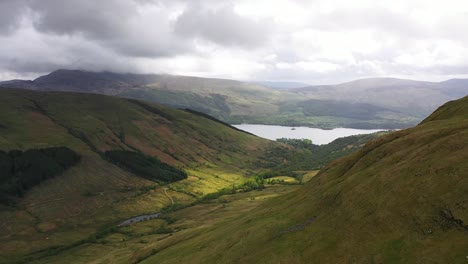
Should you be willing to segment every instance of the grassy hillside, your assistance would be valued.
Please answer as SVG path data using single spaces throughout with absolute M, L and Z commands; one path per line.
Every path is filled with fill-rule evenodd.
M 395 132 L 370 142 L 361 150 L 328 166 L 297 191 L 270 200 L 253 210 L 212 227 L 201 230 L 198 234 L 165 248 L 158 244 L 153 244 L 154 251 L 142 263 L 298 263 L 466 263 L 468 243 L 468 215 L 467 206 L 468 174 L 468 96 L 460 100 L 446 104 L 415 128 Z
M 160 211 L 164 207 L 172 205 L 164 191 L 166 181 L 178 180 L 170 185 L 175 191 L 172 198 L 178 203 L 189 203 L 198 198 L 226 187 L 244 182 L 247 177 L 253 175 L 259 170 L 255 161 L 265 159 L 265 151 L 277 143 L 261 139 L 201 115 L 134 100 L 116 98 L 102 95 L 55 92 L 38 92 L 3 88 L 0 92 L 0 151 L 5 152 L 13 150 L 26 151 L 56 147 L 66 147 L 81 156 L 78 163 L 52 179 L 43 181 L 25 193 L 23 198 L 18 198 L 16 207 L 12 208 L 0 205 L 0 262 L 7 262 L 23 258 L 27 254 L 60 245 L 66 245 L 87 238 L 105 226 L 136 215 Z M 130 167 L 124 162 L 131 159 L 138 161 L 138 167 Z M 109 159 L 109 154 L 120 154 L 114 159 Z M 153 175 L 164 178 L 154 180 Z
M 188 108 L 208 114 L 229 123 L 252 123 L 282 125 L 302 125 L 325 128 L 347 127 L 360 128 L 403 128 L 415 125 L 441 104 L 468 94 L 465 84 L 466 80 L 453 80 L 437 83 L 385 78 L 364 79 L 337 85 L 313 86 L 290 89 L 275 89 L 259 84 L 232 80 L 158 74 L 123 74 L 108 72 L 93 72 L 74 70 L 58 70 L 31 81 L 14 80 L 0 83 L 4 87 L 22 88 L 47 91 L 68 91 L 107 94 L 153 102 L 179 108 Z

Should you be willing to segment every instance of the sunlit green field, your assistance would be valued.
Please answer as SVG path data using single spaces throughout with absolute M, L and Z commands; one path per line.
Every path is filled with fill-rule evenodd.
M 249 214 L 264 202 L 272 198 L 298 189 L 300 185 L 269 185 L 263 190 L 227 195 L 172 212 L 165 213 L 161 219 L 155 219 L 134 224 L 129 226 L 114 228 L 110 231 L 106 231 L 111 225 L 99 228 L 94 232 L 89 231 L 88 236 L 83 237 L 85 231 L 78 222 L 76 227 L 70 226 L 62 233 L 46 236 L 47 232 L 42 233 L 43 241 L 37 242 L 46 244 L 53 240 L 63 243 L 66 247 L 57 248 L 49 247 L 42 251 L 32 252 L 26 260 L 31 263 L 136 263 L 157 253 L 165 250 L 183 241 L 188 241 L 215 226 L 222 225 L 224 221 L 243 215 Z M 154 212 L 163 205 L 170 206 L 171 202 L 161 189 L 156 189 L 124 202 L 114 205 L 111 210 L 106 210 L 96 213 L 92 218 L 113 218 L 117 214 L 129 216 L 133 213 Z M 177 192 L 168 190 L 168 195 L 178 204 L 186 204 L 194 201 L 193 197 Z M 33 248 L 26 242 L 33 237 L 32 234 L 25 234 L 22 251 Z M 65 235 L 68 239 L 59 241 Z

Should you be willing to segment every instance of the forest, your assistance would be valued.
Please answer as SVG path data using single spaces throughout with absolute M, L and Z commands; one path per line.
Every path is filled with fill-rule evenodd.
M 22 197 L 26 191 L 37 185 L 45 180 L 59 175 L 67 169 L 74 165 L 80 160 L 80 156 L 71 149 L 64 147 L 52 147 L 40 149 L 32 149 L 24 151 L 18 150 L 12 150 L 8 152 L 0 151 L 0 203 L 7 205 L 14 205 L 14 197 Z
M 119 150 L 112 150 L 104 153 L 105 158 L 117 165 L 140 176 L 153 181 L 172 182 L 181 180 L 187 178 L 187 174 L 183 170 L 176 168 L 157 159 L 151 156 L 148 156 L 138 152 Z

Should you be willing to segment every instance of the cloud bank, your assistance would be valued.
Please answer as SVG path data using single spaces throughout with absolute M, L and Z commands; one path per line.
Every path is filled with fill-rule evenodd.
M 398 0 L 388 2 L 364 0 L 351 1 L 259 0 L 218 1 L 212 0 L 112 0 L 102 1 L 86 0 L 74 1 L 52 0 L 2 0 L 0 4 L 0 79 L 21 78 L 31 78 L 60 68 L 143 73 L 165 73 L 251 80 L 287 80 L 314 83 L 336 83 L 353 79 L 376 76 L 389 76 L 418 79 L 437 80 L 468 76 L 468 19 L 468 5 L 464 1 L 448 0 L 444 1 Z

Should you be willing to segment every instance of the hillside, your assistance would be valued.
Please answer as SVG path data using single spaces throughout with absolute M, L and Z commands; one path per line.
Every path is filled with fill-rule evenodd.
M 45 178 L 24 193 L 24 197 L 16 197 L 16 207 L 6 207 L 0 203 L 0 262 L 10 262 L 13 256 L 18 257 L 30 252 L 74 242 L 88 237 L 102 227 L 132 216 L 159 211 L 173 202 L 184 204 L 228 186 L 242 183 L 260 169 L 255 163 L 264 159 L 266 150 L 277 144 L 254 136 L 202 115 L 139 101 L 93 94 L 54 92 L 41 92 L 3 88 L 0 92 L 0 154 L 8 159 L 7 151 L 11 157 L 47 151 L 56 148 L 66 148 L 79 155 L 79 162 L 64 170 L 45 158 L 40 158 L 56 167 L 52 176 L 45 174 L 49 179 Z M 171 180 L 171 187 L 179 191 L 173 193 L 170 201 L 163 190 Z M 24 177 L 20 169 L 15 177 Z
M 254 210 L 224 222 L 191 238 L 177 243 L 161 251 L 156 251 L 141 263 L 179 263 L 188 261 L 199 263 L 336 263 L 465 263 L 468 244 L 468 217 L 466 193 L 468 189 L 467 171 L 468 167 L 468 97 L 448 103 L 440 108 L 417 127 L 392 133 L 370 142 L 361 150 L 328 166 L 297 191 L 269 200 Z
M 296 126 L 301 125 L 325 128 L 347 127 L 358 128 L 403 128 L 415 125 L 441 104 L 468 94 L 464 79 L 450 80 L 438 83 L 386 78 L 365 79 L 337 85 L 312 86 L 292 89 L 272 89 L 268 83 L 252 83 L 230 80 L 159 74 L 123 74 L 108 72 L 93 72 L 74 70 L 58 70 L 31 81 L 14 80 L 0 83 L 0 86 L 48 91 L 68 91 L 107 94 L 159 103 L 176 108 L 188 108 L 208 114 L 231 124 L 252 123 Z
M 468 95 L 468 91 L 467 87 L 462 80 L 450 80 L 442 82 L 428 82 L 391 78 L 369 78 L 336 85 L 311 86 L 290 90 L 296 93 L 303 95 L 312 95 L 317 98 L 341 101 L 345 100 L 351 103 L 366 103 L 405 113 L 409 112 L 419 117 L 427 116 L 439 106 L 447 101 Z
M 108 72 L 92 72 L 76 70 L 58 70 L 46 75 L 42 76 L 32 81 L 11 81 L 3 84 L 4 86 L 49 91 L 67 91 L 97 93 L 139 99 L 163 104 L 174 107 L 189 108 L 209 114 L 216 117 L 225 119 L 231 116 L 248 116 L 253 114 L 261 116 L 278 110 L 275 104 L 276 97 L 281 93 L 274 90 L 258 85 L 231 80 L 193 77 L 162 74 L 123 74 Z

